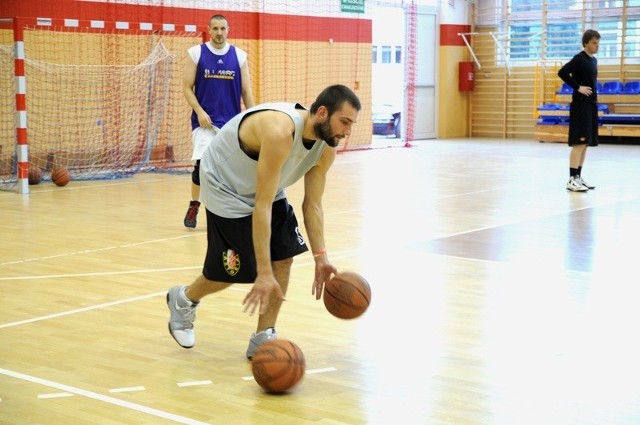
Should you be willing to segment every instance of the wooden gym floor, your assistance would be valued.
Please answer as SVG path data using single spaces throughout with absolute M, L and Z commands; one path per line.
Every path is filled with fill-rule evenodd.
M 307 375 L 289 395 L 265 395 L 253 380 L 244 353 L 256 319 L 241 312 L 246 285 L 203 300 L 196 323 L 197 346 L 190 350 L 181 349 L 168 334 L 165 292 L 173 284 L 188 284 L 199 274 L 205 251 L 205 214 L 194 232 L 181 225 L 189 197 L 189 175 L 145 174 L 117 181 L 74 182 L 61 189 L 47 182 L 33 187 L 29 196 L 0 192 L 0 424 L 293 424 L 628 425 L 640 424 L 640 345 L 638 341 L 640 278 L 637 265 L 640 260 L 640 146 L 604 145 L 589 149 L 583 177 L 598 187 L 587 193 L 566 192 L 569 148 L 563 144 L 475 139 L 414 142 L 414 147 L 351 152 L 339 155 L 330 177 L 325 203 L 329 255 L 339 269 L 359 271 L 369 279 L 374 297 L 367 314 L 351 322 L 334 319 L 311 295 L 313 260 L 309 254 L 296 258 L 289 293 L 278 324 L 279 336 L 297 342 L 307 358 Z M 300 214 L 301 184 L 289 189 L 290 200 Z

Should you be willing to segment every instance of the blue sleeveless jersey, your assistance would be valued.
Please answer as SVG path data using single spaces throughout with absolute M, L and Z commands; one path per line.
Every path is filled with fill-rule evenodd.
M 213 125 L 220 128 L 233 117 L 241 112 L 241 95 L 242 91 L 241 72 L 235 47 L 231 46 L 226 54 L 222 55 L 215 54 L 203 43 L 201 47 L 201 53 L 197 68 L 195 83 L 195 95 L 203 109 L 209 114 Z M 191 113 L 192 130 L 199 126 L 196 112 Z

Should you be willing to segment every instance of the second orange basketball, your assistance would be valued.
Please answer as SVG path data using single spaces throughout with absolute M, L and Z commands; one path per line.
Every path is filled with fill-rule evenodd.
M 305 372 L 305 357 L 298 345 L 289 340 L 277 339 L 264 343 L 258 347 L 252 358 L 252 372 L 256 381 L 266 392 L 276 394 L 286 392 L 298 383 L 302 378 Z
M 352 319 L 360 316 L 366 311 L 369 306 L 371 298 L 371 291 L 369 283 L 364 277 L 357 273 L 353 272 L 343 272 L 335 275 L 330 281 L 326 283 L 323 294 L 323 299 L 326 309 L 334 316 L 343 319 Z
M 67 169 L 62 167 L 58 167 L 60 168 L 55 168 L 52 172 L 51 177 L 52 181 L 58 186 L 64 186 L 68 184 L 70 180 L 71 180 L 70 175 Z

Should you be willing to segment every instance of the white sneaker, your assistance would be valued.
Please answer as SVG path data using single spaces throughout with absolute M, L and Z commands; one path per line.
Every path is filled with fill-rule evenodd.
M 251 360 L 255 352 L 259 346 L 268 341 L 277 339 L 277 334 L 274 328 L 270 327 L 260 332 L 252 334 L 246 354 L 247 359 Z
M 571 176 L 568 182 L 567 181 L 566 189 L 571 191 L 574 192 L 584 192 L 589 190 L 587 187 L 582 184 L 578 177 Z
M 576 179 L 577 181 L 588 189 L 590 190 L 595 189 L 595 186 L 591 185 L 590 185 L 585 181 L 580 177 L 582 176 L 578 176 Z
M 197 304 L 193 303 L 187 304 L 186 297 L 180 297 L 184 292 L 185 286 L 175 286 L 170 289 L 166 295 L 167 303 L 170 313 L 170 319 L 168 324 L 169 332 L 178 344 L 184 348 L 192 348 L 195 343 L 195 336 L 193 326 Z

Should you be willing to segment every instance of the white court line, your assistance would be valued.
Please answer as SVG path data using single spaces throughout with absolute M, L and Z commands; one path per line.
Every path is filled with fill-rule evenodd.
M 0 324 L 0 329 L 56 318 L 122 304 L 142 300 L 159 296 L 166 295 L 166 291 L 163 291 L 141 296 L 110 302 L 82 308 L 28 319 L 20 321 Z M 159 272 L 200 268 L 201 266 L 161 269 L 150 269 L 130 271 L 108 272 L 102 272 L 79 274 L 36 276 L 30 276 L 6 278 L 0 278 L 0 281 L 5 280 L 53 279 L 54 278 L 67 278 L 81 276 L 95 276 L 131 274 L 140 273 Z M 244 289 L 251 284 L 239 284 L 228 289 L 241 292 L 249 292 L 249 289 Z M 356 251 L 349 251 L 332 256 L 332 259 L 346 258 L 354 255 Z M 315 263 L 312 259 L 304 262 L 292 265 L 294 269 L 306 267 Z
M 213 384 L 211 380 L 203 380 L 201 381 L 197 381 L 183 382 L 177 383 L 177 386 L 181 387 L 200 386 Z
M 63 188 L 41 189 L 30 191 L 30 195 L 36 195 L 41 193 L 56 192 L 63 190 L 65 191 L 72 190 L 94 190 L 97 188 L 101 188 L 117 186 L 133 185 L 137 185 L 151 183 L 166 183 L 168 179 L 151 179 L 143 181 L 142 182 L 129 180 L 129 177 L 121 177 L 127 181 L 118 179 L 118 181 L 108 180 L 82 180 L 79 182 L 91 182 L 91 185 L 73 186 L 66 186 Z M 180 176 L 180 174 L 176 174 L 176 176 Z
M 333 372 L 337 371 L 337 369 L 333 367 L 328 367 L 326 368 L 312 369 L 305 371 L 305 374 L 313 374 L 322 373 Z M 250 381 L 254 380 L 254 376 L 245 376 L 240 379 L 247 381 Z
M 436 241 L 442 239 L 479 232 L 492 229 L 496 229 L 507 226 L 524 223 L 541 219 L 564 215 L 574 212 L 610 206 L 623 202 L 632 202 L 640 200 L 640 198 L 634 196 L 628 199 L 620 199 L 607 202 L 599 203 L 578 208 L 571 208 L 560 211 L 528 217 L 528 216 L 512 220 L 507 220 L 498 224 L 471 229 L 447 234 L 429 239 L 429 241 Z
M 333 372 L 337 371 L 337 369 L 333 367 L 329 367 L 325 368 L 313 369 L 306 371 L 306 374 L 315 374 L 320 373 Z
M 196 420 L 145 406 L 89 391 L 25 374 L 0 368 L 0 374 L 61 390 L 70 393 L 124 408 L 133 410 L 180 423 L 198 425 L 208 425 L 204 422 L 201 422 Z
M 10 265 L 36 261 L 45 260 L 69 256 L 83 254 L 88 254 L 118 249 L 138 246 L 155 243 L 176 240 L 198 236 L 206 236 L 206 233 L 193 233 L 173 237 L 156 239 L 139 242 L 125 244 L 93 249 L 89 249 L 80 251 L 65 253 L 42 257 L 31 258 L 0 263 L 0 266 Z
M 67 392 L 64 392 L 60 393 L 41 394 L 36 397 L 39 399 L 50 399 L 55 398 L 70 397 L 74 396 L 74 394 Z
M 110 394 L 111 393 L 118 393 L 131 392 L 144 391 L 147 389 L 143 386 L 135 386 L 133 387 L 126 387 L 109 389 Z
M 112 302 L 105 303 L 83 308 L 34 318 L 20 321 L 3 324 L 0 325 L 0 329 L 35 322 L 64 316 L 103 308 L 112 306 L 146 299 L 166 294 L 166 291 L 150 294 L 126 299 Z
M 196 269 L 201 269 L 202 265 L 196 266 L 188 266 L 167 268 L 149 269 L 143 269 L 124 271 L 98 272 L 80 273 L 49 275 L 16 276 L 12 277 L 0 277 L 0 281 L 29 280 L 55 279 L 60 278 L 86 277 L 91 276 L 109 276 L 146 273 L 159 273 L 173 271 L 191 270 Z M 347 258 L 356 255 L 356 251 L 354 250 L 335 254 L 330 257 L 333 259 L 338 259 Z M 295 269 L 315 264 L 311 259 L 300 263 L 295 263 L 292 268 Z
M 103 308 L 137 301 L 160 296 L 165 296 L 167 292 L 163 291 L 136 297 L 91 306 L 73 310 L 27 319 L 20 321 L 3 324 L 0 324 L 0 329 L 26 324 L 56 318 L 79 313 Z M 232 287 L 229 289 L 242 292 L 248 292 L 250 290 Z
M 99 276 L 110 276 L 130 274 L 148 273 L 152 273 L 187 270 L 197 269 L 201 269 L 202 265 L 197 266 L 190 266 L 155 269 L 140 269 L 131 271 L 103 272 L 78 273 L 68 274 L 49 275 L 31 276 L 0 277 L 0 281 L 19 280 L 38 280 L 45 279 L 68 278 L 76 277 Z
M 40 280 L 45 279 L 68 278 L 94 276 L 109 276 L 146 273 L 158 273 L 172 271 L 179 271 L 186 270 L 201 269 L 203 265 L 189 266 L 166 268 L 150 269 L 142 269 L 126 271 L 97 272 L 50 275 L 41 275 L 5 277 L 0 277 L 0 281 L 27 280 Z M 357 251 L 342 252 L 331 256 L 332 259 L 338 259 L 350 257 L 355 255 Z M 314 262 L 310 260 L 294 264 L 292 268 L 296 269 L 314 264 Z M 0 264 L 1 266 L 9 263 Z M 32 260 L 24 260 L 28 262 Z

